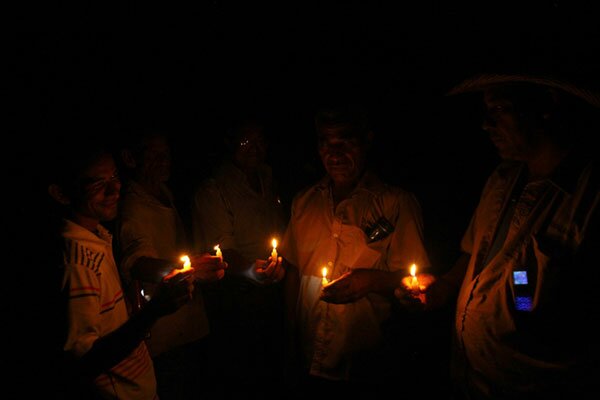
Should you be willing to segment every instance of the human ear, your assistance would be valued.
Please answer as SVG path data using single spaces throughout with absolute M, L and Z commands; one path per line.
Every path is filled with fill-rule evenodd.
M 71 202 L 69 198 L 65 195 L 64 194 L 61 188 L 56 184 L 51 184 L 48 188 L 48 192 L 51 197 L 56 201 L 62 205 L 69 205 Z

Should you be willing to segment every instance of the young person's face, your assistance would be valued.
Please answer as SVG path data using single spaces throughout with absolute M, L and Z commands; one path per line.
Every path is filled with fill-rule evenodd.
M 94 225 L 94 222 L 109 221 L 114 219 L 117 215 L 121 184 L 116 166 L 112 156 L 108 154 L 105 154 L 100 157 L 81 174 L 79 189 L 76 194 L 77 198 L 73 200 L 73 211 L 79 222 L 88 221 L 88 223 L 83 223 L 83 226 L 90 225 Z

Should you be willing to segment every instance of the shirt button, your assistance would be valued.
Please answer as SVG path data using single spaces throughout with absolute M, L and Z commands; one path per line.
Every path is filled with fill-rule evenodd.
M 339 236 L 339 234 L 335 233 L 333 235 L 334 238 L 338 238 Z

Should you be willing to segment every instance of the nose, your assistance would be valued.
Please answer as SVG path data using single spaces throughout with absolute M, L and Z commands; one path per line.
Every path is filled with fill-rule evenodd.
M 106 185 L 105 191 L 106 195 L 111 195 L 117 193 L 119 193 L 121 188 L 121 181 L 119 180 L 110 180 Z
M 322 145 L 323 149 L 324 147 L 325 152 L 331 156 L 339 155 L 343 154 L 344 144 L 340 142 L 324 142 Z

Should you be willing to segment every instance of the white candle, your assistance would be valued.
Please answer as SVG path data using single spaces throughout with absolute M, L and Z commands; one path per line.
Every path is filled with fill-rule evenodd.
M 322 285 L 327 285 L 328 283 L 327 275 L 328 271 L 327 267 L 324 266 L 322 269 Z
M 223 259 L 222 253 L 220 249 L 219 245 L 218 243 L 215 247 L 214 245 L 214 249 L 216 252 L 216 256 L 220 258 L 220 259 L 222 263 Z
M 410 284 L 410 289 L 415 291 L 419 291 L 419 284 L 418 280 L 416 276 L 417 267 L 416 264 L 413 263 L 410 268 L 410 274 L 412 277 Z
M 184 255 L 180 257 L 180 260 L 183 261 L 183 268 L 175 268 L 168 274 L 162 279 L 166 280 L 170 279 L 174 276 L 180 273 L 185 272 L 191 269 L 192 269 L 191 264 L 191 262 L 189 256 L 185 255 Z
M 184 268 L 179 271 L 182 272 L 191 269 L 191 261 L 189 257 L 190 256 L 184 255 L 179 259 L 184 262 L 183 267 Z
M 277 245 L 278 243 L 276 239 L 274 237 L 272 240 L 273 251 L 272 249 L 271 257 L 272 261 L 277 261 L 278 254 L 276 250 Z

